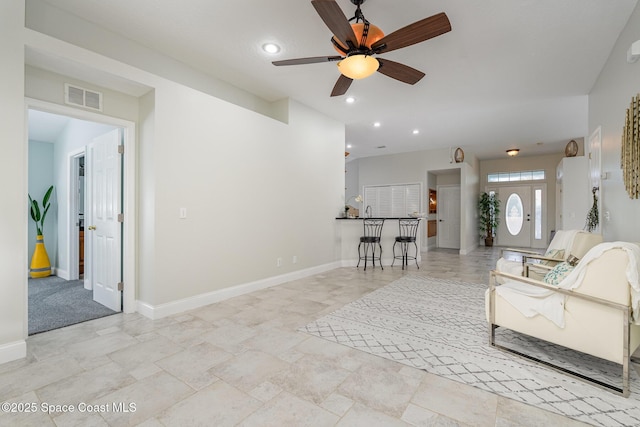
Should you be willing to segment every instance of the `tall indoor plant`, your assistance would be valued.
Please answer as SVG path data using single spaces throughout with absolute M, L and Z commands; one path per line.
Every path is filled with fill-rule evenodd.
M 39 278 L 51 275 L 51 268 L 50 261 L 44 243 L 43 231 L 45 219 L 51 205 L 50 200 L 51 195 L 55 187 L 52 184 L 46 192 L 42 200 L 42 210 L 37 200 L 34 200 L 29 194 L 30 206 L 30 216 L 35 223 L 37 236 L 35 249 L 32 257 L 30 269 L 30 276 L 33 278 Z
M 481 237 L 485 238 L 485 246 L 493 246 L 493 242 L 496 231 L 497 230 L 500 210 L 500 201 L 495 193 L 490 193 L 485 192 L 480 195 L 478 202 L 479 221 L 478 225 Z

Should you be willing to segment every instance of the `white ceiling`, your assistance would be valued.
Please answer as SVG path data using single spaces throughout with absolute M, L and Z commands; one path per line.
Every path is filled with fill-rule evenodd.
M 379 74 L 353 83 L 347 93 L 358 100 L 350 106 L 343 101 L 347 96 L 330 98 L 329 94 L 339 74 L 334 62 L 284 67 L 273 67 L 272 60 L 336 54 L 330 42 L 330 33 L 308 0 L 247 0 L 243 1 L 201 0 L 164 1 L 150 0 L 45 0 L 51 4 L 271 101 L 291 97 L 345 123 L 347 143 L 353 144 L 350 158 L 436 148 L 461 147 L 477 154 L 482 159 L 503 157 L 507 148 L 519 147 L 523 156 L 562 151 L 569 140 L 586 136 L 588 132 L 586 99 L 616 40 L 636 5 L 637 0 L 420 0 L 367 0 L 362 7 L 365 17 L 387 34 L 413 22 L 444 11 L 450 19 L 452 31 L 434 39 L 380 56 L 417 68 L 427 75 L 413 87 Z M 275 42 L 283 48 L 277 55 L 266 54 L 260 48 L 266 42 Z M 356 7 L 348 0 L 336 0 L 349 19 Z M 375 121 L 381 122 L 380 128 L 372 128 Z

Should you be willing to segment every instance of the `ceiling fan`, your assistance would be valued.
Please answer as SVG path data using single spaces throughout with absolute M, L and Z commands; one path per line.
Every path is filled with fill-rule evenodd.
M 451 31 L 451 25 L 445 13 L 440 13 L 416 22 L 385 36 L 379 28 L 365 19 L 360 7 L 366 0 L 350 0 L 356 7 L 355 16 L 348 20 L 335 0 L 311 0 L 312 5 L 333 34 L 331 41 L 340 55 L 312 57 L 273 61 L 274 66 L 282 66 L 339 61 L 337 65 L 341 74 L 332 90 L 331 97 L 345 94 L 353 80 L 368 77 L 377 71 L 387 76 L 405 83 L 413 85 L 424 77 L 424 73 L 406 65 L 382 58 L 374 58 L 375 55 L 392 51 L 425 41 Z

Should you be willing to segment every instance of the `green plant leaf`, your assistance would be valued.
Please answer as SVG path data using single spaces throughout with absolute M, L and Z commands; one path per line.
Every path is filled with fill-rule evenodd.
M 49 201 L 49 199 L 53 191 L 54 187 L 53 185 L 49 187 L 49 188 L 45 194 L 45 195 L 42 202 L 43 207 L 47 206 Z
M 37 223 L 41 220 L 41 215 L 39 205 L 37 201 L 36 200 L 32 200 L 31 205 L 31 215 L 33 220 Z

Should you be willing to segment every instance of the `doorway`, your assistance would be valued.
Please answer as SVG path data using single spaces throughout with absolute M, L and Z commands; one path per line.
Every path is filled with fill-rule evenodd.
M 461 235 L 460 223 L 461 215 L 461 192 L 460 185 L 437 185 L 438 204 L 437 219 L 437 239 L 439 248 L 460 249 Z
M 85 280 L 90 276 L 92 252 L 85 225 L 87 210 L 88 183 L 85 183 L 88 169 L 88 143 L 86 139 L 80 147 L 65 146 L 66 154 L 53 156 L 63 165 L 58 165 L 53 183 L 56 187 L 56 199 L 58 206 L 56 230 L 59 241 L 56 248 L 57 254 L 51 262 L 57 276 L 64 281 L 80 280 L 84 291 L 93 286 Z M 122 191 L 117 194 L 120 209 L 116 217 L 119 224 L 118 236 L 121 241 L 116 245 L 120 250 L 117 263 L 119 270 L 108 274 L 115 279 L 114 288 L 123 290 L 119 293 L 116 311 L 134 312 L 135 306 L 134 257 L 123 257 L 122 253 L 135 253 L 135 245 L 133 237 L 135 228 L 135 183 L 133 179 L 135 175 L 135 127 L 134 123 L 72 108 L 31 99 L 27 99 L 27 112 L 35 111 L 64 116 L 69 120 L 76 120 L 82 123 L 71 134 L 78 134 L 77 130 L 94 124 L 99 131 L 118 129 L 119 144 L 123 147 L 129 146 L 131 150 L 124 150 L 116 172 L 112 175 L 120 179 Z M 32 167 L 27 165 L 28 171 Z

